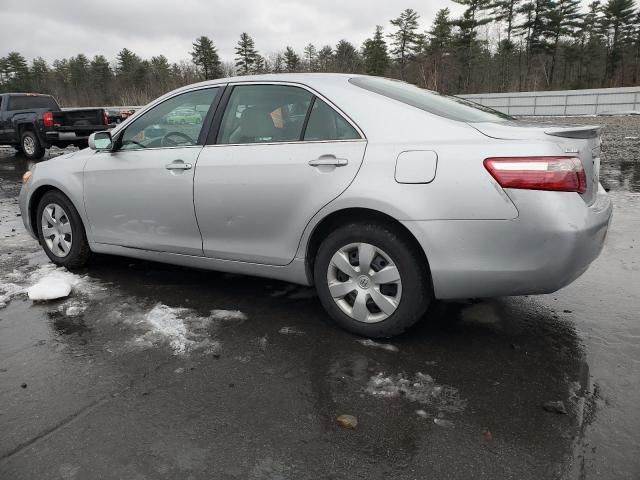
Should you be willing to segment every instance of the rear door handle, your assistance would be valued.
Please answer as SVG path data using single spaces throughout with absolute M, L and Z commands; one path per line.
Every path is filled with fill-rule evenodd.
M 192 164 L 188 163 L 186 163 L 182 160 L 176 160 L 166 165 L 165 168 L 168 170 L 188 170 L 192 168 Z
M 333 155 L 324 155 L 316 159 L 311 160 L 307 163 L 311 166 L 334 166 L 339 167 L 348 165 L 348 159 L 342 158 L 337 158 Z

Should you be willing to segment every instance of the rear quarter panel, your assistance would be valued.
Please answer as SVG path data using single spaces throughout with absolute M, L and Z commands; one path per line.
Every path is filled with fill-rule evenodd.
M 518 210 L 509 196 L 497 183 L 484 167 L 483 162 L 487 157 L 533 155 L 557 155 L 561 153 L 560 147 L 552 141 L 506 141 L 489 138 L 465 123 L 449 120 L 350 85 L 349 89 L 330 86 L 320 91 L 336 102 L 363 130 L 369 142 L 363 164 L 354 181 L 344 193 L 317 213 L 310 222 L 302 238 L 297 256 L 304 257 L 307 243 L 316 225 L 330 213 L 349 208 L 368 208 L 382 212 L 400 221 L 483 220 L 510 220 L 518 217 Z M 402 151 L 425 150 L 436 151 L 438 158 L 435 178 L 431 183 L 407 184 L 395 182 L 396 159 Z

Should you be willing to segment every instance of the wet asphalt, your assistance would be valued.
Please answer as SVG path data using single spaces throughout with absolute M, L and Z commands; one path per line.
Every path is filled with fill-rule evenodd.
M 553 295 L 435 303 L 424 320 L 409 332 L 382 345 L 369 345 L 331 325 L 312 290 L 270 280 L 186 269 L 110 256 L 94 257 L 69 298 L 47 303 L 32 303 L 23 292 L 9 294 L 0 313 L 0 479 L 425 479 L 430 478 L 597 479 L 640 478 L 640 135 L 640 117 L 582 119 L 607 125 L 602 180 L 616 203 L 614 217 L 602 255 L 580 279 Z M 47 259 L 23 229 L 17 205 L 20 178 L 29 163 L 9 148 L 0 151 L 0 301 L 10 288 L 26 287 L 49 269 Z M 342 428 L 335 419 L 344 413 L 357 417 L 356 429 Z M 544 403 L 562 401 L 567 414 L 545 411 Z M 153 312 L 171 312 L 168 323 L 153 322 Z

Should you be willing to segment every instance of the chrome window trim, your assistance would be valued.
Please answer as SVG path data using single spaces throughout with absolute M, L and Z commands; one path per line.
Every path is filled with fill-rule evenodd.
M 367 138 L 361 138 L 359 139 L 349 139 L 327 140 L 290 141 L 276 142 L 263 142 L 232 144 L 212 144 L 204 145 L 203 148 L 214 147 L 249 146 L 277 145 L 289 145 L 310 144 L 333 143 L 339 142 L 342 143 L 351 143 L 368 142 Z
M 113 154 L 131 152 L 147 151 L 164 150 L 176 149 L 195 148 L 202 148 L 204 145 L 186 145 L 184 146 L 158 147 L 143 148 L 129 149 L 121 149 L 113 151 L 103 150 L 102 152 L 110 153 Z

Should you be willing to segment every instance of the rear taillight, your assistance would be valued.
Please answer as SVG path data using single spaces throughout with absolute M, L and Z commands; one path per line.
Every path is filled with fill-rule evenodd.
M 103 124 L 105 125 L 109 125 L 109 118 L 107 112 L 103 112 Z
M 580 159 L 575 157 L 548 157 L 504 157 L 488 158 L 484 160 L 485 167 L 501 186 L 505 188 L 560 191 L 584 193 L 587 189 L 586 176 Z
M 53 113 L 51 112 L 45 112 L 43 115 L 43 126 L 46 127 L 52 127 L 54 126 L 54 122 Z

